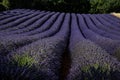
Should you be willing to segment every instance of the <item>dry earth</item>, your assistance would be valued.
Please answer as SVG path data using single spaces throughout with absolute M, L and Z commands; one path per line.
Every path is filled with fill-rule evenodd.
M 113 15 L 120 18 L 120 13 L 110 13 Z

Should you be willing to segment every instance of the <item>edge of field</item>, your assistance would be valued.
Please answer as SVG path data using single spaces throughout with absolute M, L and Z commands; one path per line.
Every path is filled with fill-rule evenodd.
M 119 18 L 120 18 L 120 13 L 110 13 L 113 15 Z

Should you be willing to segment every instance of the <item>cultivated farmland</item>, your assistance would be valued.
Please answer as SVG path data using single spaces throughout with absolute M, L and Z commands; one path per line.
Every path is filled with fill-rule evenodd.
M 0 79 L 3 80 L 120 80 L 120 19 L 110 14 L 85 14 L 65 13 L 55 12 L 35 10 L 25 9 L 13 9 L 15 10 L 11 10 L 5 11 L 0 13 Z

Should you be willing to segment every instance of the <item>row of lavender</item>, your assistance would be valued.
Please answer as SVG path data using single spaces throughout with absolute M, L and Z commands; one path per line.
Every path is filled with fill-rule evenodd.
M 13 10 L 7 11 L 0 13 L 0 65 L 0 77 L 4 79 L 11 79 L 20 80 L 24 78 L 26 80 L 59 80 L 62 57 L 68 44 L 69 44 L 69 50 L 71 58 L 71 67 L 68 76 L 65 78 L 68 80 L 83 80 L 87 79 L 96 80 L 101 80 L 102 79 L 106 80 L 114 79 L 119 80 L 120 70 L 119 55 L 120 53 L 119 48 L 120 50 L 119 44 L 120 34 L 119 29 L 120 31 L 120 19 L 117 18 L 109 14 L 75 14 L 54 12 L 34 10 L 24 9 L 17 9 Z M 9 77 L 2 77 L 6 75 Z
M 49 12 L 41 11 L 29 10 L 31 11 L 27 10 L 24 10 L 20 9 L 19 11 L 19 9 L 17 10 L 3 12 L 3 16 L 1 16 L 0 21 L 1 19 L 0 23 L 1 27 L 0 29 L 1 31 L 1 35 L 3 31 L 3 34 L 17 34 L 30 35 L 37 34 L 38 32 L 40 33 L 50 28 L 51 25 L 52 27 L 52 25 L 56 20 L 60 14 L 61 13 Z M 115 39 L 119 40 L 120 39 L 119 36 L 120 32 L 118 31 L 120 31 L 119 24 L 120 24 L 118 19 L 108 14 L 101 14 L 103 15 L 97 14 L 98 15 L 92 14 L 94 15 L 89 14 L 85 15 L 87 14 L 82 14 L 82 16 L 84 19 L 86 23 L 86 24 L 90 24 L 88 26 L 88 28 L 97 33 L 105 37 L 112 38 L 110 39 Z M 20 10 L 25 14 L 23 14 L 14 16 L 10 14 L 15 14 L 14 12 L 16 11 L 16 13 L 20 13 Z M 41 26 L 45 26 L 46 27 L 41 27 Z M 6 15 L 4 15 L 5 14 L 6 12 Z
M 69 28 L 70 14 L 60 13 L 40 11 L 28 11 L 22 14 L 13 16 L 13 15 L 8 17 L 8 15 L 10 15 L 13 13 L 6 15 L 8 14 L 4 12 L 4 14 L 7 14 L 1 16 L 0 27 L 0 52 L 1 59 L 0 62 L 0 75 L 1 79 L 10 80 L 58 80 L 60 74 L 59 74 L 61 66 L 61 59 L 65 49 L 67 45 L 69 33 Z
M 90 22 L 89 17 L 86 17 L 87 18 L 86 21 L 84 16 L 88 16 L 87 15 L 83 15 L 83 16 L 79 14 L 70 14 L 72 15 L 71 30 L 70 44 L 69 47 L 71 58 L 71 67 L 69 73 L 67 77 L 67 80 L 115 80 L 113 79 L 118 80 L 120 79 L 119 74 L 120 76 L 120 62 L 118 61 L 119 57 L 120 56 L 116 54 L 120 54 L 119 50 L 120 50 L 119 44 L 119 40 L 115 40 L 105 37 L 104 37 L 99 34 L 98 35 L 96 30 L 96 34 L 94 31 L 91 30 L 95 28 L 91 22 L 87 23 L 89 20 Z M 114 57 L 111 55 L 116 55 L 117 59 Z M 91 29 L 89 28 L 90 26 L 91 28 Z

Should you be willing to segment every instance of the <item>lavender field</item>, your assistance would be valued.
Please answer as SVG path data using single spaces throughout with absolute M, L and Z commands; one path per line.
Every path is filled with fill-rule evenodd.
M 120 80 L 120 19 L 110 14 L 85 14 L 65 13 L 55 12 L 35 10 L 25 9 L 13 9 L 15 10 L 10 10 L 2 12 L 0 12 L 0 80 Z

